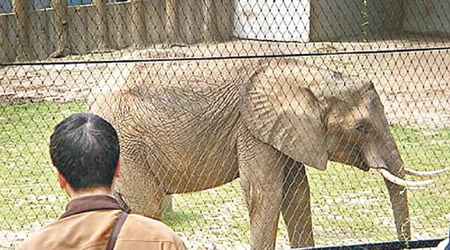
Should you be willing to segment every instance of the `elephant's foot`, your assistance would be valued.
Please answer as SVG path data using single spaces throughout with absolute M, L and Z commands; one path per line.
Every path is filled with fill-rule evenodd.
M 129 190 L 120 188 L 115 190 L 115 195 L 117 198 L 117 194 L 120 194 L 120 199 L 118 199 L 121 206 L 125 205 L 124 209 L 127 209 L 127 213 L 128 212 L 145 216 L 154 219 L 158 220 L 162 220 L 162 208 L 163 202 L 165 195 L 161 192 L 155 192 L 151 193 L 151 192 L 144 194 L 136 195 L 136 191 L 135 193 L 127 192 Z M 141 190 L 136 189 L 138 193 Z M 146 190 L 142 190 L 143 193 Z
M 173 196 L 171 195 L 166 195 L 163 200 L 162 205 L 162 212 L 165 213 L 169 213 L 173 212 Z
M 116 198 L 119 203 L 120 206 L 125 212 L 130 213 L 131 211 L 130 207 L 127 204 L 123 197 L 123 195 L 116 190 L 114 189 L 112 193 L 115 198 Z

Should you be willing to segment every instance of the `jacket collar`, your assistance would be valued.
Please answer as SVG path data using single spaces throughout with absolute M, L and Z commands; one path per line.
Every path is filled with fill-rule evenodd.
M 60 218 L 60 219 L 68 217 L 74 215 L 86 212 L 100 210 L 122 210 L 118 202 L 114 197 L 106 195 L 95 195 L 91 196 L 87 196 L 73 199 L 68 203 L 66 207 L 66 211 Z

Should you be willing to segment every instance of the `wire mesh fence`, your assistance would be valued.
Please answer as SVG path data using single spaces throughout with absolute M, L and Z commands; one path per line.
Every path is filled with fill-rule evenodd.
M 78 112 L 93 112 L 110 121 L 120 133 L 124 171 L 115 188 L 131 211 L 160 219 L 174 229 L 191 249 L 253 249 L 357 244 L 399 240 L 425 240 L 446 237 L 450 217 L 449 192 L 446 187 L 447 171 L 432 177 L 434 183 L 427 183 L 412 170 L 438 171 L 450 165 L 450 111 L 449 64 L 450 4 L 446 1 L 396 1 L 392 0 L 332 1 L 304 0 L 289 1 L 237 0 L 214 0 L 49 1 L 14 0 L 0 2 L 0 158 L 0 248 L 14 248 L 33 232 L 57 220 L 69 198 L 59 189 L 48 154 L 48 139 L 55 125 L 70 114 Z

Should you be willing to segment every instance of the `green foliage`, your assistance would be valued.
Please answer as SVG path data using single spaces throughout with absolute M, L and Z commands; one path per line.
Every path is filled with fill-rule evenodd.
M 2 235 L 10 235 L 14 232 L 19 234 L 12 237 L 10 241 L 19 240 L 35 229 L 54 220 L 61 214 L 67 201 L 67 197 L 58 187 L 48 153 L 48 140 L 54 126 L 69 114 L 86 110 L 86 105 L 82 103 L 74 103 L 58 105 L 44 102 L 37 104 L 28 104 L 9 106 L 0 106 L 0 173 L 1 177 L 0 182 L 0 234 L 0 248 L 10 247 L 1 241 Z
M 361 25 L 362 33 L 364 38 L 367 39 L 369 34 L 369 4 L 370 0 L 363 0 L 362 11 L 361 10 L 362 21 Z

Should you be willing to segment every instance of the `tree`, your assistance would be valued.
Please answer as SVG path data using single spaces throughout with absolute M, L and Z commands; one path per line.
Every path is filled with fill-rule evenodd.
M 140 48 L 145 46 L 147 42 L 147 34 L 146 29 L 144 12 L 145 6 L 143 0 L 132 0 L 132 24 L 133 22 L 132 29 L 132 37 L 136 47 Z
M 216 6 L 214 2 L 214 0 L 204 0 L 203 8 L 203 12 L 204 22 L 203 29 L 204 37 L 205 41 L 209 42 L 217 40 L 217 37 L 219 33 L 218 31 L 217 16 L 217 11 Z
M 179 43 L 181 40 L 180 32 L 177 13 L 178 0 L 166 0 L 166 26 L 167 42 L 173 44 Z
M 92 2 L 94 6 L 95 6 L 97 10 L 96 19 L 96 23 L 98 30 L 98 32 L 96 32 L 96 40 L 98 47 L 97 47 L 99 51 L 104 51 L 110 48 L 109 39 L 109 35 L 107 21 L 107 6 L 106 1 L 108 0 L 93 0 Z
M 17 60 L 24 60 L 29 59 L 30 50 L 29 39 L 29 0 L 13 0 L 13 9 L 15 14 L 16 22 L 16 31 L 18 43 L 17 46 Z
M 67 7 L 68 3 L 67 0 L 52 0 L 52 4 L 54 11 L 54 18 L 55 30 L 57 38 L 57 43 L 56 50 L 49 56 L 54 58 L 57 57 L 61 57 L 70 54 L 70 47 L 68 39 L 68 23 L 69 19 L 68 18 Z

